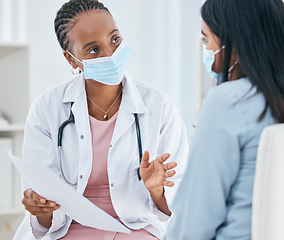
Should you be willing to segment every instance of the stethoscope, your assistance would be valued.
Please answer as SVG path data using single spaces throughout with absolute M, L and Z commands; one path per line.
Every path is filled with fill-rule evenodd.
M 62 165 L 62 160 L 61 156 L 62 152 L 62 143 L 63 131 L 64 129 L 68 124 L 75 123 L 75 119 L 73 114 L 72 111 L 72 106 L 74 103 L 75 102 L 71 102 L 70 113 L 69 118 L 61 124 L 58 130 L 58 157 L 59 167 L 62 177 L 63 178 L 65 182 L 71 186 L 77 185 L 78 181 L 74 182 L 76 183 L 71 183 L 66 177 L 63 170 Z M 137 113 L 134 113 L 136 129 L 138 146 L 139 152 L 139 166 L 137 170 L 138 179 L 139 181 L 141 180 L 140 171 L 140 165 L 142 158 L 142 145 L 140 128 L 139 121 Z

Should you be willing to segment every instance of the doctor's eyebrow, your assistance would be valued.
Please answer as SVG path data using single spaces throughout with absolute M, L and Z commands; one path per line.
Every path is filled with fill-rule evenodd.
M 96 43 L 98 41 L 93 41 L 91 42 L 90 42 L 84 45 L 85 46 L 81 49 L 83 50 L 87 47 Z M 113 29 L 110 33 L 109 32 L 107 36 L 109 36 L 113 34 L 115 32 L 120 30 L 117 29 Z

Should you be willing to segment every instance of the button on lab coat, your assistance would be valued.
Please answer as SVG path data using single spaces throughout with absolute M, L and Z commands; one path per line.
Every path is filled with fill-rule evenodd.
M 107 167 L 110 189 L 110 194 L 113 206 L 118 216 L 125 225 L 132 229 L 144 229 L 151 233 L 159 238 L 165 233 L 168 217 L 157 209 L 142 180 L 138 181 L 137 170 L 139 163 L 139 154 L 134 113 L 138 114 L 140 125 L 143 151 L 149 150 L 151 160 L 168 151 L 171 155 L 170 161 L 175 161 L 179 164 L 176 169 L 176 175 L 172 178 L 176 185 L 171 188 L 165 187 L 165 197 L 170 205 L 185 168 L 188 152 L 188 146 L 186 130 L 179 114 L 170 98 L 162 92 L 151 87 L 144 83 L 134 83 L 128 75 L 123 81 L 123 89 L 122 100 L 119 110 L 109 150 Z M 49 90 L 36 99 L 31 108 L 26 123 L 23 150 L 23 159 L 38 162 L 48 167 L 61 177 L 57 157 L 58 151 L 57 142 L 58 128 L 70 115 L 71 102 L 75 102 L 71 108 L 75 118 L 75 124 L 69 124 L 64 128 L 62 143 L 62 164 L 65 175 L 70 182 L 79 182 L 75 187 L 79 194 L 83 194 L 89 179 L 92 167 L 92 141 L 86 96 L 84 75 L 80 74 L 74 79 Z M 64 236 L 67 232 L 72 220 L 59 209 L 54 212 L 52 226 L 48 231 L 39 225 L 35 217 L 31 216 L 28 212 L 14 239 L 21 239 L 25 236 L 47 239 L 57 239 Z M 31 186 L 23 182 L 24 190 Z

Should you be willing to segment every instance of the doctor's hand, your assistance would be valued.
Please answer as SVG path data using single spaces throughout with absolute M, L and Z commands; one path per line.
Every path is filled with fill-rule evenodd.
M 164 191 L 163 187 L 165 186 L 170 187 L 175 186 L 173 182 L 166 179 L 175 175 L 175 170 L 171 170 L 177 166 L 177 162 L 171 162 L 164 164 L 165 161 L 170 157 L 170 153 L 165 153 L 151 162 L 150 164 L 149 161 L 149 152 L 145 151 L 142 157 L 142 159 L 140 167 L 140 174 L 143 181 L 146 187 L 151 194 L 151 196 L 153 192 L 154 194 L 158 192 L 163 193 Z
M 46 200 L 44 197 L 42 197 L 35 192 L 31 189 L 26 189 L 24 192 L 24 196 L 22 202 L 22 203 L 25 207 L 25 209 L 31 213 L 33 215 L 37 216 L 39 223 L 43 226 L 47 228 L 51 226 L 53 211 L 54 211 L 60 208 L 60 206 L 53 201 Z

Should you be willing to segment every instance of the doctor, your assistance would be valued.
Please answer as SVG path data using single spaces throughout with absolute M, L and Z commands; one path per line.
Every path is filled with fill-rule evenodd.
M 108 9 L 101 3 L 95 0 L 73 0 L 64 4 L 57 13 L 55 20 L 55 30 L 64 55 L 77 75 L 74 79 L 46 91 L 32 104 L 26 123 L 23 151 L 23 159 L 38 162 L 48 167 L 69 184 L 95 204 L 134 231 L 130 235 L 103 231 L 83 226 L 66 216 L 55 202 L 38 195 L 24 183 L 24 196 L 22 201 L 27 211 L 26 218 L 15 237 L 21 238 L 24 231 L 29 233 L 35 238 L 54 239 L 159 239 L 165 232 L 166 224 L 171 213 L 170 204 L 186 164 L 188 149 L 186 130 L 177 110 L 169 97 L 160 91 L 156 90 L 144 83 L 137 83 L 125 74 L 125 68 L 132 51 L 126 45 Z M 71 119 L 59 134 L 59 129 L 67 119 Z M 58 144 L 58 137 L 62 139 L 62 144 Z M 142 156 L 142 149 L 146 150 Z

